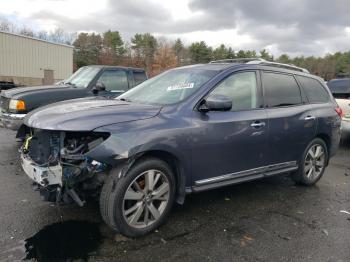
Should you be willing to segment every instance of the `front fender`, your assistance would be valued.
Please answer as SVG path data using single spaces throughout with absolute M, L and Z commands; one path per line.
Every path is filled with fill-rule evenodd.
M 190 188 L 192 183 L 191 172 L 191 134 L 192 128 L 190 120 L 183 118 L 175 118 L 176 121 L 167 122 L 168 117 L 160 116 L 145 120 L 133 121 L 99 128 L 93 131 L 100 132 L 109 132 L 110 137 L 94 149 L 87 153 L 88 156 L 98 161 L 106 163 L 113 167 L 127 163 L 126 168 L 123 168 L 123 174 L 127 173 L 128 170 L 138 158 L 148 154 L 153 155 L 156 153 L 160 157 L 172 155 L 176 160 L 173 166 L 176 170 L 177 180 L 177 202 L 182 204 L 185 198 L 186 188 Z
M 174 156 L 177 181 L 177 193 L 176 202 L 180 204 L 184 203 L 186 191 L 186 186 L 191 183 L 189 162 L 182 157 L 185 155 L 180 153 L 174 144 L 167 144 L 166 141 L 154 141 L 140 144 L 136 143 L 137 139 L 133 140 L 132 137 L 125 139 L 116 135 L 112 135 L 97 147 L 85 154 L 98 161 L 109 164 L 110 166 L 115 167 L 122 166 L 122 171 L 121 175 L 126 175 L 128 171 L 137 159 L 149 153 L 158 152 L 165 155 L 166 153 Z
M 164 140 L 163 141 L 162 137 L 146 142 L 138 135 L 130 133 L 127 137 L 120 135 L 112 135 L 102 143 L 90 151 L 86 153 L 87 156 L 92 158 L 96 160 L 110 165 L 114 167 L 118 165 L 121 161 L 131 159 L 151 151 L 163 151 L 175 156 L 177 158 L 182 162 L 186 162 L 183 155 L 178 149 L 176 141 Z

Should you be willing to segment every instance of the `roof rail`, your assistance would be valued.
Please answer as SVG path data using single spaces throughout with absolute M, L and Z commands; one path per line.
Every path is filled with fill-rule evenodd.
M 303 68 L 290 64 L 287 64 L 275 62 L 266 61 L 266 60 L 264 61 L 251 61 L 246 63 L 249 64 L 256 64 L 269 66 L 282 68 L 286 69 L 293 70 L 306 73 L 310 73 L 309 72 L 307 69 Z
M 216 60 L 209 62 L 210 64 L 223 63 L 246 63 L 254 61 L 267 61 L 261 58 L 236 58 L 234 59 L 228 59 Z
M 227 59 L 211 61 L 210 64 L 223 63 L 238 63 L 253 64 L 269 66 L 273 67 L 277 67 L 286 69 L 293 70 L 306 73 L 310 73 L 309 72 L 307 69 L 299 67 L 296 66 L 291 64 L 287 64 L 275 62 L 271 62 L 261 58 L 239 58 L 237 59 Z

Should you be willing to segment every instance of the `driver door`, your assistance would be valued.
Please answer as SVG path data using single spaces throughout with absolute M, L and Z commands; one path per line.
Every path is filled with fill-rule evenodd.
M 193 135 L 193 147 L 192 151 L 193 175 L 194 184 L 200 186 L 202 181 L 206 185 L 211 183 L 215 184 L 221 176 L 227 176 L 233 178 L 244 175 L 245 171 L 261 167 L 266 165 L 268 125 L 267 115 L 262 103 L 262 98 L 260 84 L 257 71 L 242 71 L 229 76 L 216 86 L 210 94 L 222 94 L 232 99 L 232 107 L 231 111 L 210 111 L 205 113 L 197 111 L 194 112 L 193 124 L 197 127 Z
M 128 73 L 126 70 L 118 69 L 105 69 L 99 77 L 96 83 L 99 82 L 103 84 L 106 90 L 102 91 L 97 92 L 100 96 L 111 97 L 116 97 L 123 93 L 129 89 Z

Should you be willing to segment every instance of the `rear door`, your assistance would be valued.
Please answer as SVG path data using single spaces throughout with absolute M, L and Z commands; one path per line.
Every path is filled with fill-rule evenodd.
M 133 70 L 132 72 L 131 70 L 133 77 L 133 86 L 129 88 L 131 88 L 138 85 L 146 80 L 147 80 L 147 76 L 145 71 L 141 70 L 137 71 L 139 70 Z
M 308 144 L 315 135 L 316 129 L 317 119 L 312 113 L 312 108 L 299 86 L 295 78 L 292 74 L 287 74 L 275 72 L 262 71 L 262 79 L 264 95 L 264 101 L 269 123 L 269 134 L 268 138 L 269 144 L 269 151 L 268 158 L 269 164 L 276 164 L 293 165 L 298 160 Z
M 53 70 L 45 69 L 44 68 L 44 72 L 43 85 L 50 85 L 54 84 L 54 72 Z

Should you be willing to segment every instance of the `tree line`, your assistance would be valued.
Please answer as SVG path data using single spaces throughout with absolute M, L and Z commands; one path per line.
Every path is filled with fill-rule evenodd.
M 337 52 L 333 54 L 328 54 L 322 57 L 308 56 L 301 56 L 291 57 L 286 54 L 275 57 L 264 49 L 260 51 L 250 50 L 234 50 L 230 47 L 222 44 L 215 48 L 207 45 L 205 41 L 200 41 L 185 45 L 181 39 L 171 40 L 164 37 L 156 37 L 150 33 L 136 34 L 128 41 L 123 40 L 119 32 L 109 30 L 102 33 L 67 33 L 61 29 L 57 29 L 51 32 L 43 31 L 36 31 L 24 26 L 18 26 L 6 20 L 0 18 L 0 30 L 19 34 L 59 43 L 69 44 L 74 46 L 74 54 L 73 56 L 75 69 L 79 68 L 86 65 L 95 64 L 116 65 L 140 67 L 145 68 L 150 76 L 156 75 L 165 70 L 179 66 L 200 63 L 206 63 L 214 60 L 244 58 L 252 58 L 259 57 L 271 61 L 292 64 L 308 69 L 312 73 L 318 75 L 326 80 L 328 80 L 338 77 L 350 77 L 350 51 L 346 52 Z
M 181 39 L 170 40 L 163 37 L 157 38 L 149 33 L 141 34 L 135 34 L 130 40 L 130 42 L 124 42 L 118 31 L 109 31 L 100 34 L 92 33 L 79 33 L 73 44 L 75 48 L 74 55 L 74 60 L 77 67 L 92 64 L 101 64 L 116 65 L 133 66 L 146 68 L 147 72 L 152 76 L 170 68 L 185 65 L 200 63 L 207 63 L 213 60 L 244 58 L 254 58 L 258 57 L 270 61 L 291 64 L 308 69 L 312 73 L 328 80 L 339 77 L 350 77 L 350 51 L 344 52 L 337 52 L 333 54 L 328 54 L 322 57 L 308 56 L 301 56 L 291 57 L 286 54 L 275 57 L 264 49 L 258 52 L 254 50 L 235 50 L 222 44 L 215 48 L 208 46 L 204 41 L 194 42 L 186 46 Z

